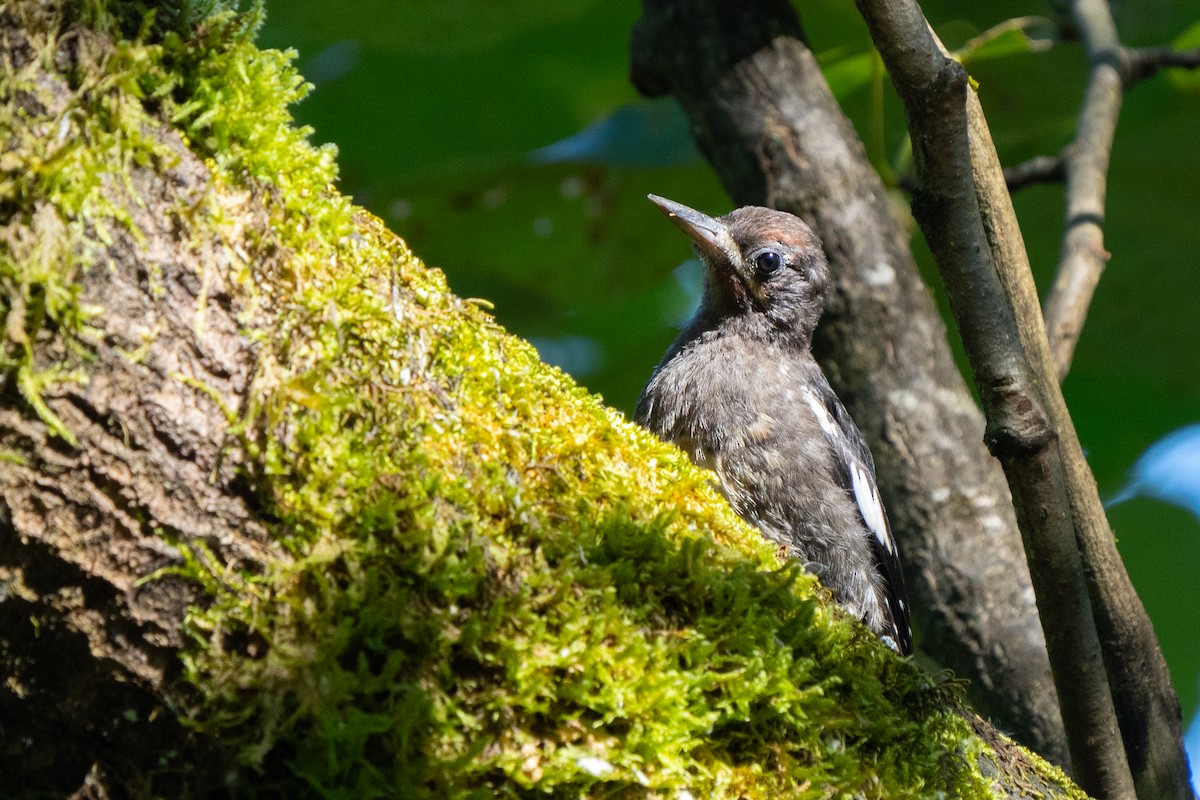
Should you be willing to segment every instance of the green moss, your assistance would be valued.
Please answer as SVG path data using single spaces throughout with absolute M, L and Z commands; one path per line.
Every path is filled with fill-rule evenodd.
M 954 712 L 958 694 L 890 652 L 821 597 L 812 579 L 786 563 L 739 521 L 684 456 L 633 427 L 449 290 L 441 273 L 423 266 L 384 226 L 336 193 L 333 148 L 314 148 L 286 111 L 306 90 L 287 53 L 255 49 L 247 19 L 223 11 L 186 27 L 140 24 L 140 39 L 107 45 L 103 57 L 81 65 L 73 96 L 46 100 L 20 123 L 20 146 L 6 154 L 0 202 L 35 229 L 41 216 L 62 232 L 44 253 L 28 242 L 9 243 L 0 262 L 8 323 L 3 370 L 30 376 L 26 399 L 48 424 L 61 426 L 37 400 L 48 381 L 86 379 L 89 318 L 99 310 L 78 308 L 77 270 L 95 267 L 112 225 L 130 226 L 128 214 L 103 199 L 126 165 L 170 158 L 145 131 L 166 123 L 177 128 L 213 171 L 210 195 L 188 212 L 195 236 L 231 233 L 219 199 L 225 192 L 248 192 L 269 216 L 262 228 L 237 231 L 248 258 L 228 276 L 247 298 L 243 333 L 261 348 L 250 401 L 229 420 L 275 537 L 288 556 L 250 574 L 230 570 L 198 543 L 178 542 L 207 601 L 190 613 L 183 671 L 199 699 L 185 714 L 189 723 L 237 748 L 245 762 L 264 771 L 260 792 L 297 775 L 314 795 L 329 797 L 437 796 L 773 797 L 987 795 L 987 782 L 971 767 L 983 746 Z M 8 120 L 37 83 L 9 74 L 4 98 Z M 48 326 L 70 347 L 48 358 L 34 346 Z M 47 18 L 44 52 L 53 53 L 59 23 Z M 68 144 L 47 133 L 56 119 L 71 131 Z M 95 6 L 87 18 L 103 28 L 106 18 Z M 123 19 L 109 22 L 109 33 L 129 28 Z

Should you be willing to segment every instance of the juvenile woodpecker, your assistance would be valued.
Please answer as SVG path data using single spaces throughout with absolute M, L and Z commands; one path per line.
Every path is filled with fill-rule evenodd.
M 842 605 L 902 654 L 910 655 L 912 647 L 907 599 L 898 554 L 876 484 L 873 459 L 863 438 L 811 354 L 812 335 L 824 308 L 830 275 L 819 238 L 795 215 L 761 207 L 743 207 L 717 219 L 661 197 L 648 196 L 691 240 L 706 269 L 701 306 L 659 363 L 637 403 L 636 420 L 664 440 L 678 444 L 694 462 L 715 472 L 722 490 L 737 513 L 806 564 Z

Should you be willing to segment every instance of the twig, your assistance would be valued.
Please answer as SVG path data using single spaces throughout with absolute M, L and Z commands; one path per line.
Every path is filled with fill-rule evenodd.
M 1084 789 L 1101 798 L 1134 798 L 1134 787 L 1106 671 L 1076 537 L 1102 536 L 1108 527 L 1051 367 L 1027 258 L 991 139 L 962 67 L 946 57 L 913 0 L 856 0 L 905 107 L 921 186 L 912 207 L 938 262 L 988 416 L 988 440 L 1007 473 L 1022 528 L 1076 774 Z
M 1125 59 L 1106 0 L 1074 0 L 1071 7 L 1074 21 L 1086 48 L 1091 66 L 1087 87 L 1075 139 L 1064 153 L 1066 184 L 1066 229 L 1056 277 L 1045 304 L 1044 315 L 1057 377 L 1061 381 L 1067 373 L 1096 287 L 1109 257 L 1104 245 L 1103 233 L 1108 168 L 1114 135 L 1124 90 L 1123 70 Z
M 1028 31 L 1038 28 L 1048 28 L 1053 26 L 1053 21 L 1045 17 L 1032 15 L 1007 19 L 995 25 L 969 40 L 959 48 L 948 55 L 961 63 L 967 64 L 972 53 L 1012 31 L 1019 31 L 1025 35 L 1028 47 L 1031 52 L 1043 51 L 1052 48 L 1054 44 L 1053 40 L 1030 37 Z
M 1153 76 L 1163 69 L 1171 68 L 1192 69 L 1200 68 L 1200 48 L 1180 51 L 1170 47 L 1153 47 L 1135 48 L 1121 47 L 1116 65 L 1123 77 L 1123 87 L 1126 92 L 1138 82 Z M 1065 180 L 1068 154 L 1064 153 L 1057 156 L 1037 156 L 1003 171 L 1010 193 L 1028 186 L 1043 183 L 1058 183 Z
M 1059 183 L 1065 179 L 1065 160 L 1063 156 L 1037 156 L 1015 166 L 1004 169 L 1005 181 L 1009 191 L 1013 192 L 1031 185 L 1046 183 Z
M 1124 49 L 1125 65 L 1125 89 L 1129 88 L 1138 82 L 1155 74 L 1163 68 L 1200 69 L 1200 48 L 1179 51 L 1169 47 L 1146 47 Z
M 1200 69 L 1200 47 L 1181 51 L 1168 47 L 1121 48 L 1119 65 L 1125 91 L 1143 80 L 1153 76 L 1163 69 L 1173 68 L 1186 69 Z M 1004 173 L 1010 192 L 1041 183 L 1058 183 L 1064 181 L 1066 172 L 1065 163 L 1067 158 L 1065 153 L 1057 156 L 1037 156 L 1012 167 L 1005 168 Z

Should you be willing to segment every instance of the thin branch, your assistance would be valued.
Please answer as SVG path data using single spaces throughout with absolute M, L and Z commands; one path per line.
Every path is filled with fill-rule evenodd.
M 1124 48 L 1125 64 L 1125 88 L 1128 89 L 1138 82 L 1154 75 L 1162 69 L 1169 68 L 1195 69 L 1200 68 L 1200 48 L 1179 51 L 1169 47 L 1147 47 L 1143 48 Z
M 1097 283 L 1109 259 L 1103 237 L 1107 175 L 1115 130 L 1125 90 L 1166 67 L 1193 68 L 1200 66 L 1200 48 L 1179 51 L 1166 47 L 1132 49 L 1121 46 L 1107 0 L 1073 0 L 1071 7 L 1073 22 L 1087 50 L 1090 65 L 1089 78 L 1075 139 L 1063 154 L 1066 189 L 1066 230 L 1056 278 L 1045 305 L 1045 319 L 1058 380 L 1066 377 Z
M 1110 255 L 1104 247 L 1104 230 L 1107 174 L 1115 130 L 1124 91 L 1123 69 L 1125 60 L 1112 17 L 1106 0 L 1073 0 L 1071 7 L 1073 18 L 1087 51 L 1091 67 L 1075 139 L 1064 153 L 1066 181 L 1066 230 L 1056 278 L 1045 303 L 1044 316 L 1057 376 L 1060 381 L 1066 376 L 1096 287 Z
M 1049 183 L 1061 183 L 1065 177 L 1065 158 L 1061 156 L 1036 156 L 1015 166 L 1004 169 L 1004 178 L 1009 191 L 1013 192 L 1031 185 Z
M 1200 68 L 1200 48 L 1182 51 L 1167 47 L 1129 48 L 1121 47 L 1106 0 L 1077 0 L 1072 5 L 1075 27 L 1088 51 L 1091 66 L 1087 90 L 1074 142 L 1058 157 L 1038 156 L 1004 172 L 1010 192 L 1038 183 L 1066 181 L 1066 231 L 1056 279 L 1045 306 L 1045 319 L 1058 380 L 1066 378 L 1093 294 L 1110 255 L 1104 247 L 1103 233 L 1107 174 L 1114 135 L 1124 91 L 1164 68 Z
M 1048 29 L 1054 26 L 1053 21 L 1046 17 L 1031 15 L 1007 19 L 995 25 L 969 40 L 956 50 L 948 54 L 955 60 L 967 65 L 971 56 L 975 51 L 1013 31 L 1018 31 L 1025 35 L 1029 52 L 1037 52 L 1051 49 L 1054 45 L 1053 39 L 1030 36 L 1029 32 L 1039 29 Z

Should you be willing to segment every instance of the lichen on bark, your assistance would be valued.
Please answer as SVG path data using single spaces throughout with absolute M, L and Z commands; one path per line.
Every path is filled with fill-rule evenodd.
M 75 789 L 90 781 L 140 796 L 234 785 L 240 794 L 518 796 L 523 794 L 710 797 L 991 795 L 996 788 L 975 762 L 996 761 L 962 716 L 956 687 L 897 657 L 834 607 L 797 565 L 781 563 L 678 451 L 637 430 L 464 300 L 379 222 L 336 192 L 333 148 L 314 148 L 286 110 L 306 90 L 285 53 L 257 50 L 248 18 L 224 10 L 187 24 L 125 19 L 95 4 L 11 4 L 0 11 L 6 60 L 0 123 L 10 135 L 0 163 L 0 301 L 6 320 L 0 413 L 0 617 L 34 623 L 5 627 L 0 718 L 25 744 L 0 746 L 4 774 Z M 39 685 L 37 659 L 63 658 L 68 644 L 80 670 Z M 1051 790 L 1070 791 L 1061 775 L 1033 760 Z M 90 702 L 62 703 L 85 675 Z

